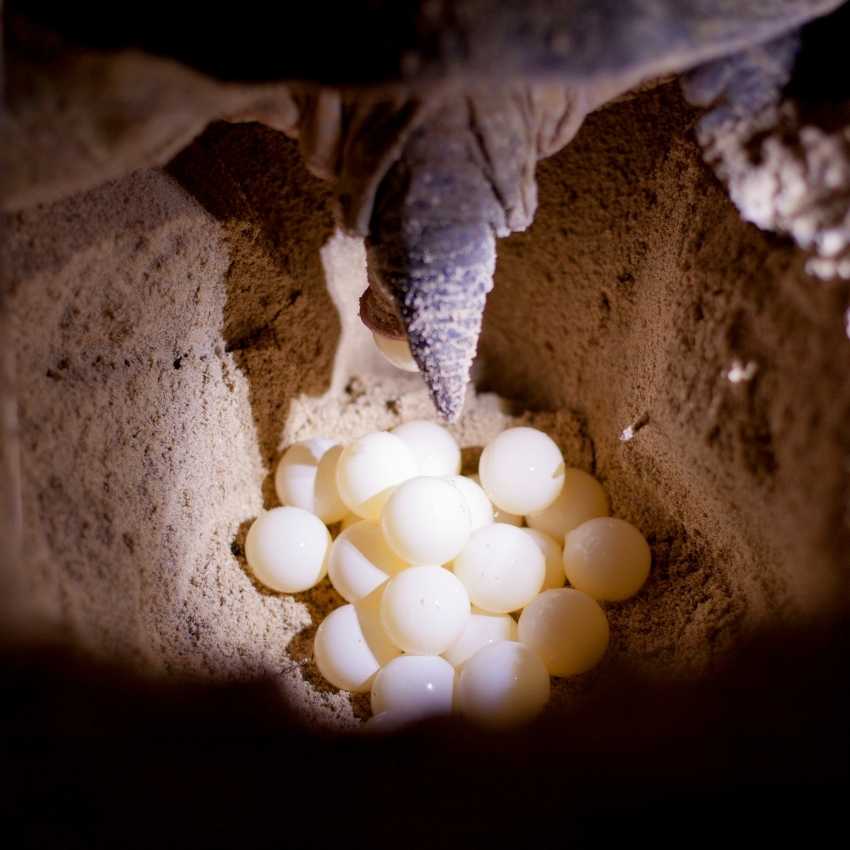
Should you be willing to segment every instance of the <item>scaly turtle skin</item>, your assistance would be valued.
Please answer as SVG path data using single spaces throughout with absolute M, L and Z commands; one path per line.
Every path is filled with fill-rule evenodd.
M 332 28 L 324 27 L 325 10 L 318 3 L 305 13 L 328 38 L 323 52 L 308 38 L 277 50 L 277 30 L 250 23 L 262 19 L 248 0 L 237 17 L 209 11 L 201 40 L 153 25 L 101 16 L 98 2 L 54 10 L 51 4 L 25 4 L 22 14 L 79 40 L 94 32 L 97 46 L 144 48 L 97 55 L 90 51 L 50 67 L 36 50 L 34 64 L 8 76 L 7 117 L 0 131 L 0 200 L 6 210 L 52 199 L 138 167 L 167 159 L 211 118 L 240 116 L 262 120 L 298 138 L 309 169 L 333 184 L 343 228 L 366 239 L 370 285 L 360 304 L 364 323 L 389 336 L 406 336 L 440 415 L 450 421 L 460 414 L 495 268 L 495 239 L 529 226 L 536 210 L 535 163 L 570 142 L 587 113 L 643 82 L 662 75 L 692 72 L 683 80 L 686 97 L 709 110 L 698 128 L 698 141 L 744 215 L 759 225 L 788 233 L 821 255 L 812 272 L 850 274 L 850 259 L 841 259 L 850 241 L 850 140 L 845 131 L 816 140 L 781 102 L 794 63 L 796 29 L 841 5 L 840 0 L 433 0 L 392 0 L 345 4 Z M 38 144 L 66 131 L 69 151 L 80 151 L 77 160 L 55 164 Z M 158 57 L 166 54 L 218 78 L 284 83 L 275 87 L 227 85 Z M 799 131 L 802 152 L 763 138 L 780 124 L 784 135 Z M 231 44 L 250 43 L 252 49 L 227 68 Z M 144 110 L 153 102 L 173 117 L 161 122 Z M 798 180 L 783 183 L 789 161 Z M 91 67 L 74 78 L 74 61 Z M 9 48 L 15 54 L 16 28 L 10 28 Z M 763 150 L 753 154 L 752 143 L 761 139 Z

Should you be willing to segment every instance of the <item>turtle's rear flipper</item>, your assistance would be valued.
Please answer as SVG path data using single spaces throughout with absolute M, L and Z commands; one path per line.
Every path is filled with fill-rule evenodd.
M 711 166 L 728 188 L 730 197 L 745 219 L 763 229 L 790 235 L 801 248 L 813 252 L 806 270 L 821 277 L 850 277 L 850 127 L 822 128 L 809 124 L 801 118 L 799 104 L 785 95 L 800 44 L 796 34 L 701 67 L 683 78 L 683 90 L 688 101 L 710 109 L 697 125 L 697 137 Z

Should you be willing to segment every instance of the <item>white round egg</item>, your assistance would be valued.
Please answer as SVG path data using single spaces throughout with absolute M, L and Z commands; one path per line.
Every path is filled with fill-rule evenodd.
M 294 444 L 285 451 L 277 466 L 274 480 L 277 496 L 283 505 L 297 507 L 318 515 L 316 500 L 318 466 L 323 456 L 337 445 L 334 441 L 322 438 L 311 438 Z
M 327 524 L 332 524 L 343 520 L 348 513 L 348 509 L 341 497 L 338 490 L 336 478 L 337 472 L 337 465 L 345 447 L 340 444 L 330 448 L 321 456 L 316 471 L 314 498 L 314 513 Z
M 373 338 L 376 346 L 385 359 L 395 367 L 408 372 L 415 372 L 420 371 L 412 355 L 407 339 L 390 337 L 379 333 L 373 333 Z
M 545 558 L 535 542 L 524 530 L 495 522 L 476 531 L 453 562 L 454 573 L 466 588 L 472 603 L 483 610 L 494 613 L 506 613 L 523 608 L 540 590 L 546 577 Z
M 545 562 L 545 576 L 541 591 L 558 588 L 564 586 L 566 579 L 564 572 L 562 548 L 554 538 L 540 531 L 530 528 L 523 528 L 523 532 L 532 538 L 544 556 Z
M 373 682 L 371 696 L 371 706 L 373 714 L 391 713 L 409 718 L 420 718 L 429 716 L 450 714 L 453 707 L 455 679 L 455 670 L 445 659 L 434 655 L 404 655 L 391 661 L 379 671 Z
M 353 692 L 364 692 L 370 689 L 374 677 L 383 666 L 400 655 L 400 651 L 395 647 L 386 635 L 380 623 L 379 609 L 380 595 L 373 599 L 367 598 L 356 605 L 352 604 L 343 605 L 330 613 L 319 626 L 314 639 L 314 658 L 321 675 L 335 687 Z
M 246 538 L 245 553 L 248 564 L 259 581 L 268 587 L 279 592 L 294 593 L 305 591 L 318 583 L 327 572 L 327 557 L 331 541 L 329 532 L 320 519 L 306 510 L 290 506 L 274 508 L 261 514 L 250 527 Z
M 594 477 L 579 469 L 569 467 L 565 473 L 563 488 L 559 496 L 552 504 L 540 511 L 527 514 L 526 521 L 528 526 L 550 535 L 562 545 L 566 534 L 589 519 L 607 516 L 609 512 L 608 500 L 605 492 L 601 485 Z
M 518 642 L 503 641 L 483 647 L 465 663 L 458 677 L 458 706 L 461 713 L 483 725 L 499 728 L 514 726 L 530 721 L 543 709 L 550 696 L 550 679 L 543 662 L 535 653 Z
M 517 641 L 517 623 L 509 614 L 492 614 L 473 607 L 469 618 L 463 631 L 456 641 L 443 653 L 443 657 L 456 668 L 460 668 L 468 659 L 485 646 L 500 641 Z
M 459 474 L 461 466 L 461 451 L 457 442 L 447 429 L 435 423 L 423 420 L 413 420 L 396 427 L 391 432 L 400 438 L 409 447 L 417 462 L 420 476 L 445 476 Z
M 404 482 L 393 491 L 382 511 L 381 525 L 386 541 L 399 557 L 411 564 L 441 564 L 451 561 L 465 545 L 470 535 L 469 513 L 462 493 L 446 479 L 427 477 L 417 477 Z
M 396 645 L 407 653 L 422 655 L 438 655 L 448 649 L 461 633 L 470 615 L 470 604 L 467 592 L 463 585 L 452 573 L 440 566 L 413 566 L 394 576 L 385 586 L 381 609 L 382 622 L 387 633 Z
M 367 520 L 361 520 L 343 531 L 332 544 L 328 560 L 328 574 L 333 587 L 349 602 L 355 602 L 364 597 L 407 566 L 406 562 L 398 556 L 386 543 L 379 523 Z
M 349 510 L 366 519 L 377 520 L 384 505 L 395 487 L 417 474 L 417 465 L 412 453 L 405 443 L 395 435 L 385 432 L 376 432 L 364 436 L 347 445 L 338 460 L 336 477 L 338 492 Z
M 609 641 L 609 627 L 605 613 L 594 599 L 581 591 L 569 588 L 544 591 L 527 605 L 519 618 L 518 633 L 520 642 L 538 654 L 551 675 L 563 677 L 575 675 L 585 672 L 598 664 L 604 655 Z
M 494 520 L 494 510 L 492 504 L 480 484 L 472 478 L 458 475 L 454 475 L 445 479 L 460 491 L 468 511 L 470 522 L 470 532 L 474 532 L 483 526 L 491 524 Z
M 524 515 L 547 508 L 560 494 L 564 479 L 565 467 L 563 457 L 558 447 L 550 437 L 540 430 L 528 427 L 516 427 L 504 431 L 495 437 L 483 450 L 479 464 L 479 474 L 483 488 L 493 503 L 501 510 L 518 515 Z
M 639 530 L 624 520 L 607 517 L 601 517 L 589 520 L 567 534 L 565 544 L 563 562 L 566 576 L 572 586 L 599 600 L 612 601 L 622 601 L 636 594 L 648 578 L 651 562 L 651 553 L 648 543 Z

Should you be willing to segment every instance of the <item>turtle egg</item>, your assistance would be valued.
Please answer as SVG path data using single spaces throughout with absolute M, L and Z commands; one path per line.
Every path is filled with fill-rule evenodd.
M 651 560 L 650 548 L 639 530 L 624 520 L 606 517 L 588 520 L 566 536 L 564 555 L 564 568 L 566 576 L 572 586 L 599 600 L 622 601 L 637 593 L 649 575 Z
M 412 566 L 390 579 L 385 588 L 381 608 L 381 619 L 387 633 L 396 645 L 408 653 L 420 655 L 437 655 L 447 650 L 461 634 L 470 614 L 470 604 L 467 591 L 457 577 L 442 566 Z
M 462 495 L 450 482 L 439 478 L 419 477 L 408 480 L 395 489 L 382 510 L 381 525 L 386 541 L 399 557 L 412 564 L 441 564 L 451 561 L 465 545 L 470 535 L 469 513 Z
M 604 490 L 600 484 L 594 477 L 583 471 L 575 468 L 568 468 L 565 473 L 563 489 L 557 499 L 550 505 L 541 511 L 533 512 L 526 517 L 528 526 L 550 535 L 562 545 L 566 534 L 589 519 L 606 516 L 609 512 L 608 500 Z
M 338 490 L 336 476 L 338 462 L 345 448 L 343 445 L 335 445 L 324 453 L 320 459 L 317 467 L 314 498 L 314 513 L 327 524 L 335 523 L 345 518 L 348 513 L 348 509 L 341 497 Z
M 364 436 L 347 445 L 338 460 L 336 478 L 339 494 L 349 510 L 366 519 L 377 520 L 393 488 L 417 474 L 417 465 L 412 452 L 400 438 L 387 432 L 376 432 Z
M 517 637 L 517 624 L 509 614 L 493 614 L 473 608 L 463 631 L 459 637 L 442 656 L 457 669 L 473 655 L 485 646 L 500 641 L 515 641 Z
M 335 687 L 353 692 L 364 692 L 370 689 L 375 674 L 386 664 L 400 655 L 400 651 L 392 644 L 381 626 L 379 612 L 380 590 L 356 604 L 348 604 L 334 610 L 319 625 L 314 642 L 314 657 L 319 671 L 325 679 Z
M 335 477 L 336 463 L 343 449 L 330 439 L 312 438 L 292 445 L 282 456 L 275 473 L 275 490 L 282 504 L 303 509 L 315 514 L 327 524 L 340 521 L 347 512 L 337 492 Z
M 541 591 L 563 587 L 565 583 L 565 575 L 563 565 L 562 548 L 555 539 L 547 534 L 532 528 L 526 528 L 522 531 L 532 538 L 544 556 L 545 562 L 545 576 Z
M 417 461 L 420 476 L 442 476 L 459 474 L 461 466 L 461 451 L 455 439 L 446 429 L 435 423 L 423 420 L 414 420 L 398 426 L 390 431 L 406 443 Z
M 536 543 L 524 530 L 509 525 L 494 523 L 478 530 L 455 559 L 453 567 L 454 573 L 466 588 L 472 603 L 483 610 L 494 613 L 507 613 L 524 607 L 541 590 L 546 572 L 544 556 Z
M 330 535 L 326 527 L 318 517 L 303 509 L 288 506 L 275 508 L 261 514 L 251 526 L 246 537 L 245 550 L 246 560 L 259 581 L 274 590 L 287 593 L 302 592 L 314 586 L 323 578 L 327 570 L 327 556 L 330 544 Z
M 473 532 L 486 525 L 491 524 L 494 520 L 494 512 L 492 504 L 478 482 L 472 478 L 458 475 L 454 475 L 445 479 L 460 491 L 468 511 L 470 522 L 470 531 Z
M 555 501 L 562 489 L 565 470 L 563 457 L 558 447 L 552 439 L 542 431 L 528 427 L 517 427 L 504 431 L 494 438 L 483 450 L 479 464 L 479 474 L 483 488 L 489 497 L 498 508 L 509 513 L 523 515 L 542 510 Z
M 371 695 L 372 714 L 377 716 L 386 712 L 404 716 L 409 720 L 426 716 L 451 714 L 454 699 L 455 669 L 444 659 L 435 655 L 404 655 L 391 661 L 383 667 L 374 679 Z
M 406 562 L 397 556 L 384 539 L 379 523 L 367 520 L 361 520 L 344 530 L 332 544 L 328 560 L 328 574 L 333 587 L 349 602 L 355 602 L 364 597 L 407 566 Z
M 518 632 L 520 642 L 538 654 L 551 675 L 564 677 L 582 673 L 594 667 L 603 657 L 609 643 L 609 627 L 605 613 L 594 599 L 581 591 L 569 588 L 546 590 L 530 602 L 519 617 Z
M 520 643 L 512 641 L 502 641 L 484 647 L 467 661 L 460 672 L 458 682 L 458 705 L 462 714 L 487 726 L 500 727 L 512 726 L 528 722 L 540 712 L 547 702 L 550 692 L 550 679 L 544 664 L 535 653 Z
M 394 366 L 404 371 L 413 372 L 420 371 L 413 357 L 407 339 L 395 338 L 373 332 L 373 338 L 376 346 L 385 359 Z

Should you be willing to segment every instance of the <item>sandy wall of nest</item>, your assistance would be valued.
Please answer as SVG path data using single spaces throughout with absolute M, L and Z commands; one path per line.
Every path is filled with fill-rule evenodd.
M 49 620 L 86 648 L 169 674 L 219 678 L 272 673 L 293 700 L 318 720 L 348 723 L 365 708 L 322 684 L 309 657 L 317 617 L 341 601 L 327 585 L 293 599 L 268 593 L 251 581 L 240 552 L 245 530 L 261 507 L 274 502 L 268 473 L 286 442 L 317 432 L 351 436 L 430 411 L 417 379 L 392 375 L 374 359 L 352 306 L 365 281 L 362 246 L 336 236 L 323 187 L 305 173 L 292 142 L 258 125 L 214 125 L 164 172 L 142 171 L 82 196 L 5 220 L 4 263 L 10 324 L 2 344 L 17 356 L 25 524 L 24 555 L 18 567 L 34 621 Z M 471 400 L 458 433 L 465 446 L 477 446 L 521 411 L 558 438 L 569 460 L 602 478 L 618 514 L 638 523 L 652 543 L 655 561 L 651 582 L 637 599 L 612 609 L 613 657 L 663 674 L 698 675 L 748 630 L 804 617 L 823 618 L 847 602 L 850 390 L 846 287 L 807 280 L 798 252 L 744 224 L 702 164 L 688 131 L 694 118 L 671 85 L 592 115 L 572 145 L 539 167 L 540 210 L 532 229 L 501 243 L 496 287 L 488 307 L 477 379 L 480 388 L 515 400 L 513 412 L 487 394 Z M 728 379 L 737 362 L 749 379 Z M 583 686 L 560 685 L 561 700 Z

